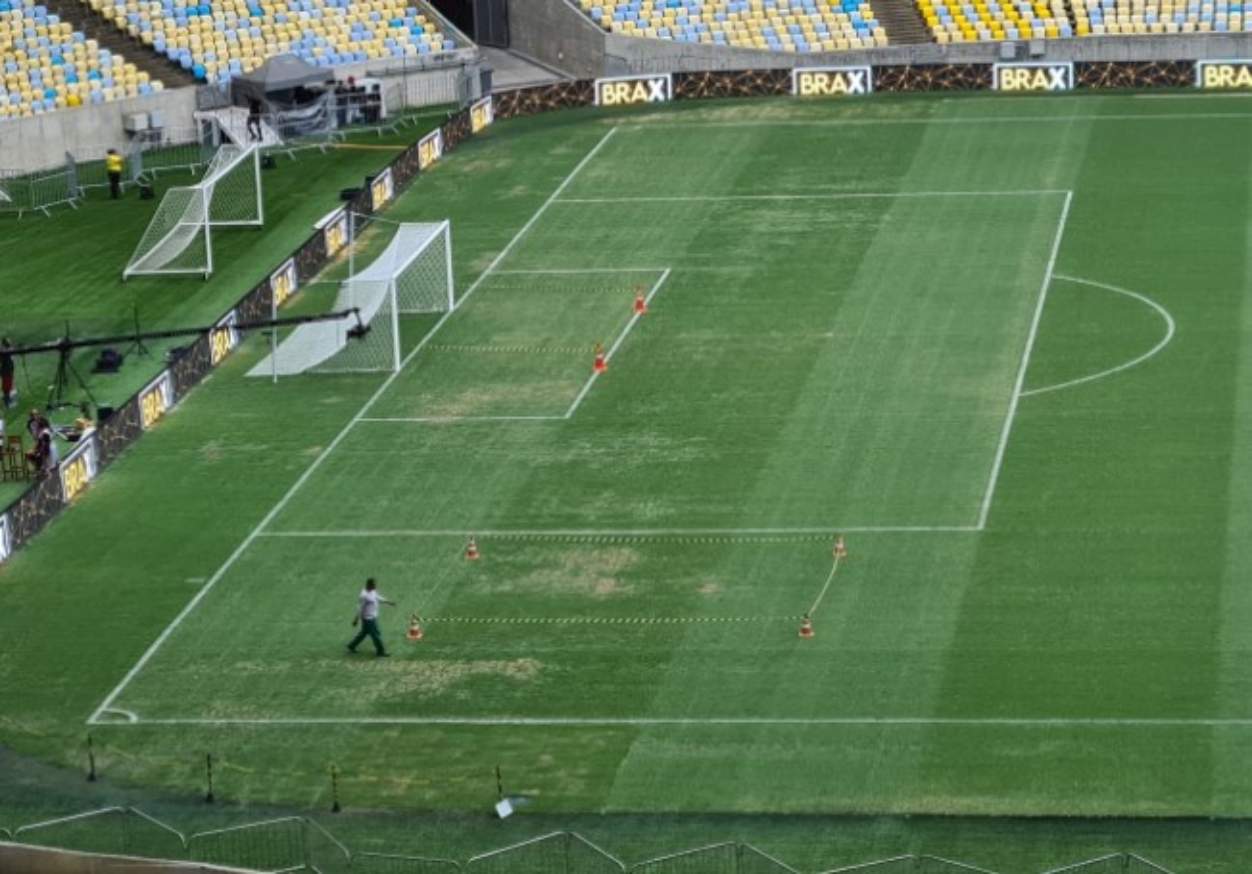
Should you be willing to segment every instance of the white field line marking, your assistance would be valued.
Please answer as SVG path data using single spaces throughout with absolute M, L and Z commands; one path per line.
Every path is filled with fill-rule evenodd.
M 122 716 L 127 722 L 132 723 L 138 722 L 139 720 L 138 716 L 132 711 L 122 708 L 112 707 L 103 712 Z
M 977 125 L 982 124 L 1045 123 L 1151 121 L 1240 120 L 1252 120 L 1252 113 L 1150 113 L 1128 114 L 1035 116 L 1000 116 L 949 118 L 872 118 L 868 119 L 752 120 L 728 122 L 694 120 L 681 122 L 669 120 L 639 121 L 626 127 L 627 132 L 645 131 L 654 128 L 733 128 L 789 126 L 800 127 L 880 126 L 907 125 Z
M 562 415 L 551 415 L 547 416 L 444 416 L 422 417 L 361 417 L 358 421 L 369 423 L 438 423 L 442 424 L 505 421 L 562 421 L 569 417 Z
M 571 419 L 598 378 L 601 374 L 594 371 L 588 379 L 565 413 L 564 419 Z M 636 312 L 632 316 L 606 353 L 605 358 L 606 363 L 611 361 L 613 357 L 629 333 L 642 316 Z M 651 304 L 653 298 L 671 274 L 670 268 L 665 268 L 658 279 L 653 285 L 645 298 L 645 306 Z
M 663 268 L 627 267 L 625 268 L 569 268 L 547 269 L 512 269 L 498 270 L 495 275 L 564 275 L 597 274 L 638 273 L 659 273 Z M 568 199 L 560 202 L 570 202 Z
M 816 598 L 806 615 L 810 620 L 814 617 L 820 605 L 836 575 L 839 565 L 839 556 L 835 554 L 832 568 Z
M 600 375 L 594 371 L 588 378 L 565 413 L 560 415 L 442 416 L 416 417 L 361 417 L 360 421 L 371 423 L 429 423 L 445 424 L 471 422 L 531 422 L 562 421 L 571 419 Z M 634 312 L 605 355 L 606 362 L 610 361 L 640 318 L 640 314 Z M 657 272 L 661 274 L 645 298 L 645 304 L 649 304 L 671 273 L 670 268 L 653 268 L 650 272 Z M 578 273 L 594 272 L 580 270 L 567 272 Z
M 980 529 L 975 526 L 841 526 L 836 527 L 762 528 L 650 528 L 616 529 L 379 529 L 297 530 L 273 530 L 261 532 L 260 536 L 271 538 L 461 538 L 470 537 L 504 539 L 593 538 L 732 538 L 755 537 L 777 538 L 798 537 L 824 539 L 843 533 L 977 533 Z
M 986 489 L 980 510 L 976 527 L 981 531 L 985 528 L 1008 441 L 1012 427 L 1034 344 L 1036 339 L 1043 310 L 1068 218 L 1073 198 L 1072 190 L 1067 192 L 1058 222 L 1028 335 L 1021 359 L 1007 414 L 1005 418 Z
M 281 498 L 153 642 L 87 720 L 88 724 L 94 724 L 101 714 L 112 707 L 114 701 L 148 662 L 168 638 L 238 560 L 264 529 L 280 514 L 295 495 L 392 384 L 408 364 L 438 332 L 447 321 L 481 285 L 582 170 L 619 129 L 615 127 L 608 131 L 582 159 L 464 293 L 452 309 L 444 313 L 426 335 L 403 360 L 399 369 L 388 376 L 357 413 L 311 463 Z
M 338 725 L 381 726 L 414 725 L 446 725 L 523 727 L 570 726 L 579 727 L 658 726 L 707 727 L 716 726 L 766 726 L 827 727 L 852 726 L 897 727 L 921 726 L 1055 728 L 1171 728 L 1222 727 L 1252 728 L 1252 718 L 1225 718 L 1009 717 L 935 717 L 913 716 L 887 717 L 863 716 L 829 717 L 617 717 L 423 716 L 401 717 L 156 718 L 141 718 L 135 723 L 109 723 L 121 725 L 277 726 Z
M 567 617 L 479 617 L 459 616 L 439 617 L 425 617 L 424 622 L 453 624 L 520 625 L 538 624 L 549 625 L 681 625 L 704 624 L 745 623 L 780 621 L 794 622 L 800 620 L 802 616 L 679 616 L 589 617 L 585 616 Z
M 1024 190 L 952 191 L 884 192 L 849 192 L 773 194 L 648 196 L 615 196 L 559 199 L 558 204 L 570 204 L 645 203 L 747 201 L 812 201 L 854 199 L 898 199 L 956 197 L 988 197 L 1033 196 L 1067 194 L 1065 189 L 1030 189 Z
M 1109 291 L 1136 299 L 1151 307 L 1165 321 L 1166 329 L 1164 337 L 1148 351 L 1120 365 L 1085 376 L 1055 384 L 1027 390 L 1021 393 L 1022 397 L 1046 393 L 1083 384 L 1104 378 L 1134 367 L 1153 357 L 1172 341 L 1176 330 L 1175 321 L 1165 308 L 1145 295 L 1109 284 L 1065 275 L 1055 274 L 1054 279 L 1080 284 Z

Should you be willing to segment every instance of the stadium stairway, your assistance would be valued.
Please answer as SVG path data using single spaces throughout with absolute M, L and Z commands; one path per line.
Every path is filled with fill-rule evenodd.
M 48 10 L 57 14 L 61 20 L 70 22 L 76 31 L 81 31 L 87 39 L 96 41 L 100 48 L 123 56 L 140 70 L 148 73 L 153 80 L 159 80 L 170 88 L 197 84 L 193 76 L 155 53 L 140 41 L 119 30 L 114 24 L 78 0 L 40 0 Z
M 248 110 L 242 107 L 234 106 L 216 110 L 195 113 L 196 121 L 211 120 L 216 124 L 227 140 L 241 146 L 248 146 L 252 141 L 247 131 Z M 263 120 L 261 124 L 262 135 L 261 146 L 266 147 L 281 145 L 283 140 L 269 123 Z
M 873 0 L 873 9 L 879 23 L 886 31 L 889 45 L 898 45 L 928 43 L 933 41 L 929 31 L 913 0 Z

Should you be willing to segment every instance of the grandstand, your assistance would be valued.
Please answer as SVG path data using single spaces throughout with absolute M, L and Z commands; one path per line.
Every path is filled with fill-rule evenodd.
M 579 0 L 581 7 L 589 17 L 610 32 L 631 36 L 799 53 L 861 49 L 887 46 L 887 31 L 880 25 L 870 3 L 859 0 L 703 0 Z
M 1069 38 L 1075 34 L 1065 7 L 1065 0 L 975 0 L 917 0 L 917 6 L 935 40 L 941 44 L 966 42 Z
M 1242 32 L 1252 32 L 1252 16 L 1244 17 L 1244 4 L 1240 2 L 1185 0 L 1072 0 L 1077 36 L 1174 34 Z
M 0 0 L 0 55 L 3 65 L 3 79 L 0 83 L 0 119 L 27 117 L 62 108 L 97 104 L 159 92 L 165 85 L 122 55 L 100 47 L 72 25 L 33 0 Z
M 82 0 L 89 8 L 196 78 L 209 83 L 220 83 L 260 66 L 270 56 L 291 53 L 312 64 L 326 67 L 377 60 L 425 57 L 458 48 L 454 34 L 442 28 L 434 15 L 403 0 L 220 0 L 198 3 L 177 0 L 143 3 L 138 0 Z
M 99 104 L 161 92 L 169 84 L 199 82 L 224 84 L 235 76 L 253 70 L 274 55 L 290 53 L 322 67 L 381 60 L 429 57 L 457 49 L 457 36 L 426 9 L 398 0 L 278 0 L 219 0 L 213 3 L 189 4 L 183 0 L 143 3 L 133 0 L 54 0 L 39 6 L 34 0 L 0 0 L 0 120 L 31 116 L 58 109 Z

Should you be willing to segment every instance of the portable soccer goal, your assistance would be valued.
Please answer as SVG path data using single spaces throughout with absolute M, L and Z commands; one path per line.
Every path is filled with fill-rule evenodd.
M 225 144 L 215 153 L 201 181 L 194 186 L 174 187 L 167 190 L 123 274 L 123 280 L 135 275 L 201 274 L 207 279 L 213 271 L 212 230 L 221 227 L 262 226 L 264 219 L 259 148 Z
M 356 314 L 335 320 L 300 325 L 279 342 L 276 338 L 270 354 L 250 371 L 251 376 L 281 376 L 312 372 L 327 373 L 344 372 L 399 371 L 401 365 L 400 316 L 450 311 L 455 306 L 450 222 L 435 223 L 400 223 L 383 251 L 360 273 L 350 268 L 349 277 L 341 283 L 332 311 L 356 310 Z M 349 247 L 354 247 L 359 228 L 355 221 L 350 222 Z

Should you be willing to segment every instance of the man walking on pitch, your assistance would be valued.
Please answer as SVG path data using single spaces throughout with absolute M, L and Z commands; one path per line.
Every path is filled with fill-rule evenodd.
M 358 646 L 368 635 L 371 639 L 378 657 L 385 657 L 389 655 L 385 650 L 377 623 L 380 603 L 395 606 L 395 602 L 388 599 L 377 591 L 375 578 L 369 578 L 359 596 L 359 608 L 352 622 L 354 627 L 360 622 L 361 630 L 347 646 L 349 652 L 355 653 Z

